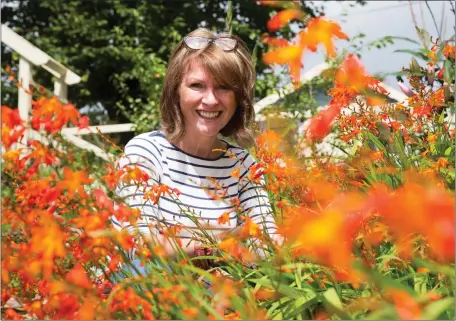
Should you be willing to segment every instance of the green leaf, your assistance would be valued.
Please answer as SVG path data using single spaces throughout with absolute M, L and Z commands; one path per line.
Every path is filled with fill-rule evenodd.
M 448 297 L 435 302 L 433 302 L 427 305 L 423 310 L 422 319 L 425 320 L 432 320 L 436 319 L 440 317 L 442 313 L 449 309 L 453 311 L 454 311 L 454 307 L 455 303 L 454 297 Z
M 419 45 L 421 44 L 417 41 L 407 37 L 395 36 L 390 36 L 391 39 L 403 40 Z
M 428 277 L 426 274 L 422 273 L 418 273 L 414 275 L 414 288 L 415 292 L 422 294 L 426 293 L 427 291 L 427 281 Z
M 398 153 L 399 158 L 403 169 L 407 169 L 409 168 L 411 164 L 409 159 L 405 153 L 405 147 L 401 136 L 397 131 L 394 135 L 394 145 L 395 149 Z
M 424 60 L 427 60 L 427 57 L 422 52 L 414 50 L 406 49 L 398 49 L 393 52 L 406 53 L 407 53 Z
M 329 288 L 331 289 L 326 290 L 323 295 L 327 302 L 338 309 L 342 310 L 343 308 L 342 303 L 337 293 L 334 288 Z
M 250 281 L 255 283 L 260 284 L 263 286 L 275 289 L 279 292 L 289 297 L 296 299 L 300 298 L 304 296 L 306 297 L 311 296 L 311 297 L 316 295 L 315 294 L 311 288 L 309 287 L 302 289 L 293 288 L 287 285 L 283 284 L 276 284 L 271 281 L 272 280 L 266 279 L 252 279 L 248 281 Z
M 367 136 L 379 149 L 380 150 L 386 150 L 385 146 L 381 143 L 379 139 L 371 133 L 367 132 L 366 133 L 365 133 Z
M 453 71 L 453 67 L 451 62 L 450 60 L 446 60 L 444 64 L 444 71 L 443 76 L 445 80 L 449 82 L 449 81 L 451 78 L 451 73 L 449 72 Z M 453 73 L 454 75 L 454 72 Z

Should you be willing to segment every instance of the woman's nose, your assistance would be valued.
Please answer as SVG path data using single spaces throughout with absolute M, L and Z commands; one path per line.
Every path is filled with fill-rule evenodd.
M 209 89 L 205 92 L 202 103 L 209 105 L 214 105 L 218 103 L 218 100 L 214 91 L 215 90 Z

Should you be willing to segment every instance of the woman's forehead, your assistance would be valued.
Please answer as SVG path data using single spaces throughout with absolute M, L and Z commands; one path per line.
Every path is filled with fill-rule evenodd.
M 192 79 L 204 81 L 215 81 L 215 78 L 211 71 L 206 68 L 199 59 L 192 59 L 188 64 L 186 69 L 184 73 L 184 79 Z

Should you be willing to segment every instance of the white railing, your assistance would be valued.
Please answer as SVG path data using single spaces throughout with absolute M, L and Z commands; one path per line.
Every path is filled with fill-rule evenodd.
M 20 55 L 19 63 L 18 78 L 23 88 L 27 90 L 30 85 L 35 85 L 33 78 L 33 67 L 39 67 L 43 68 L 56 77 L 53 93 L 63 102 L 67 102 L 67 86 L 76 84 L 81 81 L 81 77 L 44 52 L 16 33 L 6 25 L 2 23 L 1 28 L 1 42 Z M 97 146 L 82 139 L 78 136 L 97 132 L 95 126 L 101 133 L 114 133 L 130 131 L 134 130 L 134 124 L 118 124 L 114 125 L 92 126 L 87 129 L 80 130 L 77 128 L 63 128 L 62 135 L 66 140 L 83 149 L 90 150 L 103 159 L 108 160 L 108 154 Z M 24 121 L 28 121 L 32 106 L 32 96 L 24 90 L 18 90 L 18 103 L 19 115 Z M 48 145 L 47 141 L 39 132 L 29 129 L 25 133 L 20 144 L 25 144 L 28 139 L 37 139 Z

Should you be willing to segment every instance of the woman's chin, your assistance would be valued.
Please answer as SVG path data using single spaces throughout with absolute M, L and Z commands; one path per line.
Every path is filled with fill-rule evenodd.
M 217 135 L 220 131 L 222 129 L 218 127 L 220 126 L 215 127 L 209 126 L 211 127 L 206 127 L 206 126 L 204 127 L 198 127 L 196 131 L 199 135 L 207 137 L 213 137 Z

